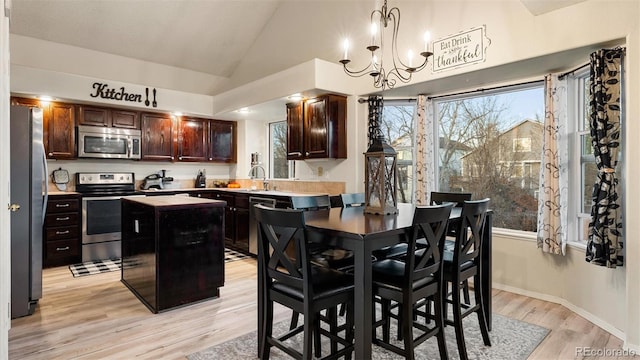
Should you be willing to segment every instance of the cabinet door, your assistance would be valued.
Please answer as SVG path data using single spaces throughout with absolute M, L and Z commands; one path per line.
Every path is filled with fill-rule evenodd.
M 304 138 L 305 156 L 309 158 L 324 158 L 328 157 L 328 136 L 327 132 L 328 126 L 326 114 L 326 98 L 322 97 L 317 99 L 310 100 L 305 103 L 304 116 Z
M 111 109 L 112 126 L 114 127 L 136 129 L 140 129 L 140 120 L 139 113 L 134 111 L 130 111 L 115 109 Z
M 229 163 L 237 163 L 236 150 L 236 141 L 237 137 L 236 128 L 236 123 L 230 121 L 210 120 L 210 148 L 209 161 Z
M 71 159 L 76 157 L 75 140 L 75 112 L 74 105 L 61 103 L 51 103 L 44 113 L 44 139 L 47 157 L 55 159 Z
M 207 160 L 207 150 L 208 124 L 209 120 L 196 118 L 183 118 L 180 122 L 179 130 L 181 135 L 178 138 L 178 160 L 183 161 L 198 161 L 202 162 Z
M 146 113 L 142 115 L 141 123 L 142 137 L 142 149 L 141 158 L 144 160 L 174 160 L 175 149 L 173 141 L 174 131 L 173 120 L 167 115 Z
M 111 126 L 111 120 L 110 113 L 108 108 L 101 108 L 99 107 L 87 106 L 82 105 L 78 107 L 78 125 L 87 125 L 109 127 Z
M 294 160 L 303 159 L 305 155 L 304 147 L 304 130 L 303 107 L 303 102 L 287 104 L 287 160 Z
M 237 249 L 249 253 L 249 226 L 248 226 L 250 218 L 249 203 L 249 196 L 246 194 L 239 194 L 234 196 L 235 205 L 234 209 L 235 215 L 234 223 L 235 231 L 234 245 Z

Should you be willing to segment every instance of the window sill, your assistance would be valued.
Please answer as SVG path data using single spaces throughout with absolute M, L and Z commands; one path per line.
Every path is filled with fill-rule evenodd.
M 537 242 L 537 234 L 533 232 L 523 231 L 501 228 L 493 228 L 492 233 L 494 235 L 496 235 L 514 240 L 527 241 Z M 582 241 L 568 241 L 566 245 L 577 250 L 584 251 L 586 250 L 586 242 Z

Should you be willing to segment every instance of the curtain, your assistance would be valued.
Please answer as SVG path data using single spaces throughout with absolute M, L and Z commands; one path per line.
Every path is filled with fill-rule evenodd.
M 417 101 L 417 107 L 415 123 L 416 133 L 416 159 L 415 163 L 416 195 L 416 205 L 429 205 L 429 193 L 435 190 L 434 137 L 434 109 L 433 100 L 427 99 L 426 95 L 419 95 Z
M 556 75 L 546 75 L 545 80 L 545 114 L 539 187 L 537 229 L 537 245 L 543 252 L 559 255 L 565 255 L 567 238 L 568 176 L 567 98 L 567 91 L 566 80 L 562 80 Z
M 598 265 L 613 268 L 623 265 L 622 219 L 621 218 L 619 198 L 617 190 L 618 180 L 616 173 L 620 143 L 621 117 L 620 107 L 621 87 L 621 71 L 624 49 L 617 48 L 599 50 L 591 54 L 590 63 L 590 82 L 589 101 L 590 131 L 596 164 L 598 171 L 593 190 L 591 216 L 586 253 L 586 261 Z

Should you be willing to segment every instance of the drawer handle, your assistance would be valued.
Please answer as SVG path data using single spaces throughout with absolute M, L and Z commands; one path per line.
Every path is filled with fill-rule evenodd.
M 57 246 L 56 251 L 66 251 L 70 249 L 70 247 L 69 246 L 65 246 L 67 247 L 61 248 L 58 247 Z
M 65 221 L 70 220 L 70 217 L 68 216 L 66 217 L 60 217 L 56 218 L 56 221 Z
M 68 230 L 64 230 L 66 231 L 56 231 L 56 235 L 61 235 L 68 234 L 71 232 Z
M 56 204 L 56 207 L 59 208 L 69 207 L 71 205 L 68 203 L 64 204 Z

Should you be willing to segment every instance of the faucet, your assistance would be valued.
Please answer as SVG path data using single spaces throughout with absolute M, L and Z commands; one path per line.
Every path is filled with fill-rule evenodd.
M 260 177 L 260 170 L 262 171 L 263 189 L 263 190 L 267 191 L 268 189 L 269 182 L 267 179 L 266 174 L 266 170 L 260 165 L 253 165 L 250 170 L 248 175 L 249 175 L 252 180 L 256 180 L 255 179 Z

